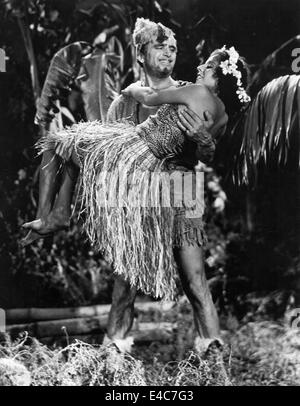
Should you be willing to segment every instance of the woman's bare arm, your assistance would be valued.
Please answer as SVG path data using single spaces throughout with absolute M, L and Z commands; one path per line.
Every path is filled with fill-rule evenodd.
M 189 85 L 182 87 L 176 87 L 174 86 L 167 89 L 156 91 L 149 87 L 140 86 L 137 82 L 127 87 L 122 93 L 127 94 L 135 98 L 139 102 L 143 104 L 151 106 L 155 106 L 165 104 L 183 104 L 189 106 L 192 98 L 194 97 L 195 92 L 201 91 L 200 86 L 196 85 Z

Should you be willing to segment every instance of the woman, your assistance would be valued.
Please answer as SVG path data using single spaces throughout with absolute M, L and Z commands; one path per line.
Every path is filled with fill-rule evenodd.
M 90 239 L 99 249 L 105 249 L 106 258 L 114 263 L 115 272 L 124 276 L 131 284 L 156 297 L 172 297 L 175 289 L 175 264 L 171 247 L 191 241 L 202 245 L 204 241 L 202 215 L 187 217 L 182 221 L 174 222 L 174 213 L 180 210 L 184 213 L 191 210 L 197 211 L 197 204 L 193 207 L 166 207 L 161 203 L 161 183 L 154 177 L 149 180 L 149 174 L 162 174 L 169 164 L 182 150 L 185 138 L 177 123 L 180 112 L 186 106 L 205 119 L 205 110 L 212 114 L 215 123 L 211 132 L 216 140 L 224 134 L 229 116 L 239 111 L 249 99 L 244 89 L 247 84 L 247 67 L 233 47 L 228 50 L 224 47 L 213 52 L 206 64 L 199 67 L 196 84 L 157 91 L 134 84 L 124 90 L 142 103 L 150 105 L 163 105 L 154 116 L 150 116 L 146 121 L 135 127 L 127 123 L 105 124 L 98 122 L 82 123 L 48 136 L 39 143 L 41 151 L 52 149 L 66 161 L 72 159 L 82 170 L 81 182 L 83 191 L 82 204 L 85 214 L 85 228 Z M 27 224 L 27 228 L 43 233 L 47 232 L 47 219 L 40 219 Z M 120 197 L 120 191 L 125 184 L 129 186 L 128 195 L 116 204 L 115 200 L 116 194 Z M 156 202 L 156 207 L 148 204 L 149 194 L 159 196 Z

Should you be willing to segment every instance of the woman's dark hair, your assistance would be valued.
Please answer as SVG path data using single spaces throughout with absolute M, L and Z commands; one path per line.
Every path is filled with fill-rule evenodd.
M 231 117 L 238 113 L 244 105 L 240 100 L 237 93 L 238 87 L 237 82 L 237 78 L 231 74 L 223 75 L 222 69 L 219 65 L 220 63 L 229 59 L 229 53 L 225 50 L 217 49 L 210 55 L 210 59 L 212 59 L 217 62 L 216 75 L 218 79 L 218 95 L 223 102 L 225 106 L 226 112 Z M 248 85 L 249 77 L 249 68 L 243 57 L 239 57 L 237 64 L 237 68 L 241 73 L 241 77 L 242 87 L 246 90 Z

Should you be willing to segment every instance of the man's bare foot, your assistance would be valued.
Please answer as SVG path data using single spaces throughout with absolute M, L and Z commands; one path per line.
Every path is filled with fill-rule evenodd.
M 132 347 L 134 343 L 134 339 L 131 336 L 126 338 L 120 339 L 115 338 L 113 339 L 110 338 L 105 334 L 103 341 L 103 345 L 107 345 L 114 344 L 118 349 L 121 353 L 126 353 L 124 352 L 131 353 L 132 351 Z

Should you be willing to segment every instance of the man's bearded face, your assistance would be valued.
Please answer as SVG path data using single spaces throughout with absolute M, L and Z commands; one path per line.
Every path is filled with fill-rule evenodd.
M 175 38 L 171 36 L 161 41 L 156 40 L 158 39 L 153 39 L 151 42 L 147 44 L 145 53 L 144 58 L 144 67 L 147 73 L 151 76 L 159 78 L 165 78 L 171 75 L 176 61 L 177 51 L 177 46 Z

